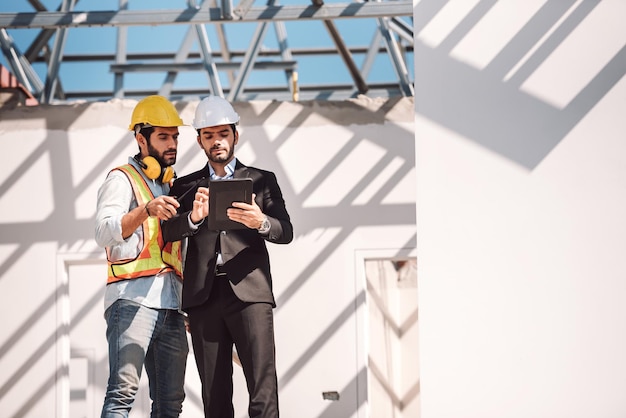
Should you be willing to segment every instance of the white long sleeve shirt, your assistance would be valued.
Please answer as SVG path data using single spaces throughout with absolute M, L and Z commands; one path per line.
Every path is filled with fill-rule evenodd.
M 143 233 L 140 226 L 130 237 L 123 239 L 122 234 L 121 219 L 128 212 L 138 206 L 130 181 L 125 174 L 118 170 L 110 172 L 98 192 L 95 234 L 95 239 L 98 245 L 104 248 L 109 247 L 113 261 L 132 258 L 136 257 L 142 249 Z M 158 309 L 174 309 L 179 310 L 181 305 L 182 284 L 174 272 L 164 272 L 154 276 L 120 281 L 106 285 L 104 304 L 105 310 L 118 299 L 130 300 L 148 307 Z M 147 178 L 134 160 L 129 157 L 129 163 L 135 167 L 145 179 L 155 197 L 169 193 L 169 185 L 158 182 Z

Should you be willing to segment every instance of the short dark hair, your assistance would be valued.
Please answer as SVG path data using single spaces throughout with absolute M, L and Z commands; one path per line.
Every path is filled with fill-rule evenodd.
M 236 125 L 237 124 L 230 124 L 230 126 L 233 132 L 233 134 L 235 134 L 237 130 Z M 197 129 L 197 134 L 199 137 L 201 133 L 201 129 Z
M 134 129 L 135 135 L 135 136 L 139 133 L 140 133 L 145 137 L 148 144 L 149 146 L 150 142 L 150 137 L 152 133 L 153 133 L 155 129 L 153 126 L 145 124 L 137 124 Z

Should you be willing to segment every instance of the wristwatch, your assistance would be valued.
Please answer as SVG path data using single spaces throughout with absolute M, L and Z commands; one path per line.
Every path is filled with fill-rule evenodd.
M 261 225 L 258 229 L 259 233 L 264 234 L 268 232 L 269 232 L 271 226 L 268 218 L 265 216 L 263 221 Z

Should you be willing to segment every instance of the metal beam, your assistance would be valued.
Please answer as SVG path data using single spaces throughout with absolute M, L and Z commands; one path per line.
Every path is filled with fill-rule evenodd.
M 135 64 L 111 64 L 110 71 L 114 73 L 135 72 L 173 72 L 171 73 L 186 71 L 203 71 L 205 68 L 203 63 L 139 63 Z M 254 70 L 294 70 L 297 66 L 297 61 L 256 61 L 253 65 Z M 236 70 L 241 68 L 241 62 L 219 62 L 215 64 L 219 70 Z
M 325 19 L 324 24 L 332 39 L 335 44 L 340 55 L 350 73 L 352 78 L 360 93 L 364 94 L 368 91 L 368 86 L 359 70 L 342 38 L 333 22 Z
M 116 29 L 116 49 L 115 62 L 118 64 L 126 64 L 127 54 L 126 48 L 127 42 L 128 27 L 121 26 Z M 114 75 L 114 98 L 124 98 L 124 73 L 119 73 Z M 127 10 L 128 6 L 128 0 L 119 0 L 119 10 Z
M 337 48 L 339 54 L 347 68 L 352 78 L 360 93 L 367 93 L 368 88 L 364 78 L 355 63 L 349 50 L 332 20 L 324 20 L 323 22 L 330 36 Z M 312 0 L 312 3 L 317 7 L 321 7 L 325 4 L 323 0 Z
M 196 38 L 196 33 L 191 26 L 189 27 L 181 44 L 181 45 L 175 55 L 173 62 L 175 64 L 183 64 L 188 60 L 191 49 Z M 159 95 L 168 97 L 172 90 L 175 81 L 179 73 L 175 71 L 169 71 L 166 75 L 165 79 L 159 91 Z
M 262 22 L 257 25 L 257 28 L 252 38 L 250 46 L 243 59 L 235 81 L 233 84 L 232 88 L 227 97 L 228 101 L 237 101 L 252 68 L 257 57 L 259 49 L 260 49 L 267 30 L 268 22 Z
M 38 56 L 42 49 L 46 47 L 48 42 L 55 32 L 54 30 L 42 30 L 38 35 L 32 43 L 30 47 L 26 50 L 25 55 L 27 59 L 32 63 L 37 55 Z M 29 2 L 33 8 L 39 12 L 48 11 L 38 0 L 29 0 Z
M 414 88 L 410 81 L 407 67 L 402 57 L 399 45 L 395 38 L 391 35 L 388 23 L 389 19 L 387 18 L 378 18 L 378 27 L 386 47 L 394 69 L 398 77 L 401 89 L 405 97 L 410 97 L 414 96 Z
M 382 41 L 382 35 L 380 30 L 376 30 L 366 55 L 362 63 L 361 72 L 365 78 L 367 78 L 374 64 L 375 59 L 380 51 L 380 45 Z
M 55 96 L 58 82 L 58 75 L 67 36 L 67 28 L 59 28 L 57 29 L 49 63 L 47 75 L 44 90 L 41 97 L 42 103 L 51 104 Z M 63 0 L 61 8 L 64 11 L 70 11 L 74 8 L 76 0 Z
M 358 97 L 359 93 L 352 84 L 345 84 L 335 83 L 333 84 L 313 84 L 300 86 L 300 100 L 341 100 Z M 240 101 L 255 100 L 291 100 L 292 95 L 287 86 L 267 86 L 261 87 L 249 86 L 240 95 Z M 402 96 L 398 83 L 369 83 L 368 97 L 379 97 Z M 210 93 L 208 88 L 182 88 L 174 89 L 169 97 L 172 100 L 195 100 Z M 99 90 L 96 91 L 66 92 L 67 99 L 74 100 L 80 99 L 84 100 L 110 98 L 112 94 L 111 90 Z M 158 90 L 144 89 L 137 89 L 133 90 L 127 89 L 125 97 L 138 99 L 150 95 L 157 94 Z M 225 88 L 225 93 L 229 92 L 229 88 Z
M 199 45 L 202 58 L 202 62 L 212 88 L 211 89 L 212 93 L 221 97 L 223 97 L 223 91 L 215 63 L 212 58 L 212 51 L 205 25 L 201 24 L 194 24 L 193 26 L 196 32 L 196 37 Z M 201 6 L 197 8 L 200 11 L 205 11 L 209 9 L 209 1 L 204 1 Z M 188 5 L 194 7 L 195 5 L 195 0 L 188 0 Z M 223 4 L 224 6 L 228 0 L 223 0 Z M 229 16 L 232 14 L 228 11 Z
M 245 16 L 251 7 L 254 1 L 255 0 L 240 0 L 239 3 L 234 11 L 234 13 L 238 18 L 239 19 L 244 16 Z
M 16 46 L 11 38 L 5 29 L 0 28 L 0 48 L 3 52 L 17 80 L 32 94 L 39 94 L 43 88 L 43 84 L 34 71 L 30 64 Z
M 293 61 L 293 55 L 288 45 L 288 41 L 285 23 L 280 21 L 274 23 L 275 33 L 283 62 Z M 298 93 L 298 83 L 297 85 L 298 75 L 294 68 L 285 70 L 286 81 L 291 92 L 293 101 L 298 101 L 299 98 Z
M 413 27 L 404 21 L 396 17 L 394 17 L 389 20 L 389 28 L 395 32 L 402 38 L 407 41 L 410 45 L 414 45 L 414 36 Z
M 412 0 L 398 0 L 385 2 L 348 3 L 326 4 L 319 7 L 312 5 L 270 5 L 263 7 L 250 8 L 245 14 L 238 19 L 228 20 L 223 18 L 221 8 L 211 8 L 205 11 L 192 8 L 180 10 L 138 10 L 45 12 L 23 13 L 0 13 L 0 27 L 7 29 L 19 29 L 38 28 L 53 29 L 98 26 L 138 26 L 187 24 L 253 22 L 341 19 L 342 18 L 376 18 L 400 16 L 410 16 L 413 12 Z
M 109 62 L 114 60 L 115 56 L 109 53 L 79 54 L 69 54 L 64 54 L 63 62 L 89 62 L 104 61 Z M 126 54 L 126 58 L 130 61 L 156 60 L 161 61 L 175 59 L 176 54 L 169 52 L 135 52 Z M 336 47 L 304 47 L 302 48 L 290 48 L 291 52 L 293 56 L 307 56 L 330 55 L 337 55 Z M 280 49 L 268 49 L 270 48 L 259 51 L 258 57 L 277 57 L 282 55 Z M 361 46 L 352 46 L 348 48 L 352 54 L 367 54 L 371 47 Z M 241 50 L 230 50 L 229 52 L 231 57 L 243 57 L 247 51 Z M 187 59 L 200 59 L 202 58 L 199 52 L 191 52 Z M 386 49 L 383 45 L 375 49 L 374 53 L 386 53 Z M 215 58 L 221 57 L 221 51 L 213 51 L 211 55 Z M 46 62 L 43 58 L 38 57 L 34 62 Z M 412 47 L 404 47 L 407 51 L 412 52 Z M 230 60 L 222 60 L 225 62 L 230 62 Z

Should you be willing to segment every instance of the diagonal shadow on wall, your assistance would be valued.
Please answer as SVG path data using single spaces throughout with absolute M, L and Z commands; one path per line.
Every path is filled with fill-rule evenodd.
M 77 219 L 74 206 L 76 199 L 110 167 L 110 161 L 119 157 L 119 149 L 127 146 L 128 139 L 124 137 L 117 140 L 117 144 L 106 155 L 90 156 L 95 162 L 77 184 L 72 184 L 72 165 L 70 160 L 69 137 L 67 133 L 58 135 L 59 121 L 49 121 L 56 133 L 54 137 L 48 137 L 28 155 L 0 186 L 0 196 L 6 194 L 12 184 L 16 183 L 27 169 L 43 155 L 48 154 L 51 162 L 51 176 L 53 203 L 53 212 L 43 221 L 0 225 L 0 241 L 5 244 L 19 244 L 2 265 L 4 271 L 8 271 L 29 248 L 44 240 L 71 247 L 76 243 L 91 240 L 93 233 L 93 219 L 83 220 Z M 343 198 L 340 204 L 333 208 L 313 208 L 308 215 L 303 217 L 308 223 L 296 224 L 296 233 L 304 234 L 311 229 L 329 226 L 328 219 L 334 218 L 333 224 L 339 225 L 345 233 L 324 249 L 328 254 L 332 253 L 353 230 L 362 225 L 399 224 L 414 224 L 414 205 L 388 205 L 383 208 L 393 215 L 387 220 L 373 219 L 357 221 L 358 217 L 364 218 L 367 211 L 363 208 L 356 208 L 356 216 L 341 215 L 342 211 L 350 207 L 350 203 L 392 158 L 400 154 L 399 147 L 370 169 L 370 174 Z M 70 331 L 59 328 L 41 342 L 34 352 L 0 388 L 0 393 L 5 393 L 35 367 L 35 359 L 52 348 L 59 333 L 65 334 Z M 276 157 L 276 149 L 290 138 L 288 134 L 280 140 L 272 142 L 266 141 L 261 157 L 271 162 L 262 165 L 276 168 L 277 174 L 284 173 L 280 162 Z M 45 312 L 54 307 L 56 296 L 52 295 L 41 303 L 21 327 L 28 327 L 43 317 Z M 313 353 L 322 348 L 326 339 L 330 338 L 347 318 L 340 314 L 321 337 L 306 352 Z M 308 188 L 296 195 L 288 186 L 286 194 L 291 194 L 290 204 L 300 205 L 315 188 Z M 358 144 L 362 138 L 355 136 L 331 164 L 339 164 Z M 386 181 L 391 184 L 404 176 L 414 164 L 412 154 L 396 174 Z M 0 349 L 0 357 L 4 357 L 23 334 L 14 334 Z M 303 284 L 313 274 L 318 263 L 314 260 L 295 283 Z M 92 296 L 79 310 L 78 317 L 98 305 Z M 297 370 L 307 361 L 302 357 L 288 372 L 287 381 L 297 374 Z M 393 107 L 387 105 L 368 118 L 382 120 L 384 113 Z M 397 136 L 411 142 L 412 132 L 401 130 Z M 380 146 L 393 149 L 393 141 L 380 139 Z M 311 109 L 300 114 L 300 120 L 305 121 L 316 109 Z M 385 194 L 379 191 L 373 196 L 372 201 L 381 200 Z M 320 174 L 312 181 L 318 183 L 324 180 L 326 175 Z M 297 292 L 299 285 L 291 286 L 292 295 Z M 190 150 L 183 158 L 192 158 L 194 152 Z M 278 107 L 270 106 L 266 111 L 271 112 Z M 29 407 L 25 403 L 23 409 L 24 415 Z M 289 299 L 287 291 L 282 300 Z M 194 403 L 201 404 L 199 397 Z M 55 112 L 62 111 L 58 107 Z
M 600 2 L 548 1 L 502 50 L 485 69 L 478 69 L 454 59 L 449 53 L 463 37 L 497 2 L 489 0 L 480 2 L 442 43 L 434 48 L 418 41 L 415 45 L 416 60 L 428 62 L 428 65 L 416 65 L 416 93 L 417 113 L 531 170 L 536 167 L 581 120 L 613 87 L 626 73 L 626 47 L 622 48 L 569 103 L 562 108 L 544 101 L 520 90 L 520 86 L 578 26 Z M 434 15 L 438 12 L 432 1 L 424 0 L 416 8 L 416 14 L 425 9 Z M 522 66 L 507 80 L 502 78 L 527 54 L 531 54 Z M 420 101 L 419 97 L 439 97 L 438 101 Z M 543 43 L 534 52 L 530 49 L 544 36 Z M 428 23 L 420 20 L 421 25 Z

